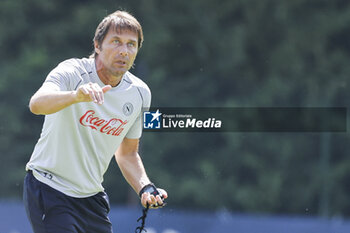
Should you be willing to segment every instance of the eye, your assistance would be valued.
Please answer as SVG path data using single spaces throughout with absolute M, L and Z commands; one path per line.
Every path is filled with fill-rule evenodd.
M 114 42 L 112 43 L 116 44 L 120 44 L 120 41 L 116 39 L 112 41 Z
M 132 48 L 136 47 L 136 43 L 132 42 L 130 42 L 126 45 L 128 45 L 128 47 Z

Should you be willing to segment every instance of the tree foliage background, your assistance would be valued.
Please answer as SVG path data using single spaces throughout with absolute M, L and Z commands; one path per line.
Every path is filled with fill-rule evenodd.
M 0 5 L 0 69 L 1 73 L 0 84 L 0 144 L 1 198 L 20 198 L 25 165 L 40 134 L 43 117 L 31 115 L 27 107 L 30 97 L 39 87 L 50 70 L 63 60 L 73 57 L 86 57 L 93 51 L 92 39 L 96 27 L 103 17 L 118 9 L 128 10 L 138 18 L 144 29 L 145 41 L 136 61 L 134 73 L 147 82 L 152 91 L 152 106 L 169 107 L 318 107 L 337 106 L 348 107 L 350 65 L 350 6 L 347 0 L 309 0 L 279 1 L 275 0 L 219 1 L 208 0 L 176 1 L 146 0 L 135 1 L 87 0 L 1 0 Z M 348 133 L 143 133 L 141 151 L 148 174 L 154 182 L 169 191 L 169 207 L 205 210 L 227 209 L 233 211 L 248 213 L 288 214 L 350 217 L 350 138 Z M 103 183 L 114 204 L 137 204 L 137 196 L 131 191 L 113 160 Z

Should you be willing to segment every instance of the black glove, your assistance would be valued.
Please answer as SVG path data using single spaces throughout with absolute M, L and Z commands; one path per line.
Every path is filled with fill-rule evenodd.
M 144 228 L 148 210 L 149 210 L 149 207 L 162 207 L 166 205 L 167 204 L 163 202 L 162 206 L 157 203 L 157 205 L 152 205 L 150 206 L 147 202 L 147 204 L 146 208 L 143 208 L 143 213 L 141 217 L 137 220 L 137 222 L 141 221 L 141 226 L 137 227 L 135 231 L 135 233 L 142 233 L 142 231 L 146 231 Z M 142 194 L 146 192 L 148 192 L 152 195 L 156 196 L 158 195 L 164 200 L 163 196 L 158 191 L 156 187 L 153 183 L 151 183 L 146 185 L 140 190 L 139 195 L 141 199 Z
M 164 200 L 163 196 L 158 191 L 156 187 L 153 183 L 151 183 L 146 185 L 140 190 L 139 195 L 140 199 L 142 195 L 142 194 L 146 192 L 148 192 L 152 195 L 156 196 L 158 195 L 160 196 L 162 200 Z M 163 205 L 152 205 L 149 207 L 161 207 L 165 205 L 165 203 L 161 204 Z

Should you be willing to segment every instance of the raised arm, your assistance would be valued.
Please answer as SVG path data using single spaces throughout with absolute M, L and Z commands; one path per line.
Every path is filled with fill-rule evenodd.
M 82 85 L 75 91 L 60 91 L 59 87 L 55 84 L 50 82 L 45 82 L 41 87 L 32 97 L 29 104 L 30 111 L 34 114 L 39 115 L 46 115 L 54 113 L 59 111 L 73 104 L 80 102 L 88 102 L 92 101 L 99 104 L 103 104 L 104 98 L 104 93 L 105 93 L 112 88 L 109 84 L 101 88 L 98 84 L 94 83 L 90 83 Z

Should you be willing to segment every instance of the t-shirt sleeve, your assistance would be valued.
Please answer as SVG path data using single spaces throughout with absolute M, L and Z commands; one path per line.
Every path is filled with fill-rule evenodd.
M 126 138 L 132 139 L 136 139 L 140 138 L 142 134 L 143 124 L 143 112 L 149 110 L 151 103 L 151 93 L 148 87 L 143 89 L 140 88 L 139 91 L 140 92 L 143 103 L 142 108 L 137 118 L 131 127 L 126 135 Z
M 69 91 L 73 89 L 72 87 L 72 83 L 75 78 L 74 79 L 75 74 L 75 70 L 73 65 L 69 62 L 65 61 L 61 63 L 50 72 L 47 76 L 45 80 L 45 83 L 52 83 L 59 87 L 60 91 Z

